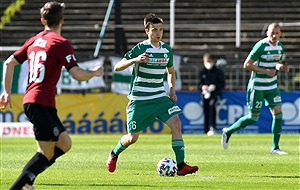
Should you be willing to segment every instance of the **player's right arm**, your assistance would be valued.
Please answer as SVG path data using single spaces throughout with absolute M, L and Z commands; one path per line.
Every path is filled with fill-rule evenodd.
M 128 59 L 124 58 L 115 65 L 114 70 L 117 71 L 121 71 L 125 69 L 134 64 L 145 63 L 149 62 L 149 57 L 148 57 L 149 55 L 145 53 L 142 54 L 137 57 L 130 59 L 126 60 Z
M 11 94 L 11 84 L 14 71 L 14 67 L 20 63 L 15 59 L 14 55 L 12 55 L 4 62 L 3 67 L 3 84 L 4 90 L 2 94 L 0 96 L 0 108 L 3 109 L 9 104 L 10 107 L 12 107 L 11 102 L 10 96 Z
M 251 71 L 262 73 L 272 77 L 273 76 L 276 74 L 276 70 L 272 69 L 264 69 L 259 67 L 255 65 L 254 64 L 255 60 L 253 60 L 248 56 L 244 63 L 244 68 Z
M 255 72 L 259 72 L 260 73 L 265 74 L 272 77 L 275 76 L 276 72 L 276 70 L 274 69 L 266 69 L 259 67 L 254 64 L 256 60 L 260 60 L 259 59 L 262 54 L 265 47 L 265 46 L 262 40 L 255 44 L 245 61 L 243 67 L 248 70 Z

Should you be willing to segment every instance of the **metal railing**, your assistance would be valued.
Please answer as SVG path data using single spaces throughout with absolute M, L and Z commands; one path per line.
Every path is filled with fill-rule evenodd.
M 229 64 L 222 67 L 223 72 L 224 71 L 226 82 L 225 90 L 232 91 L 246 91 L 251 72 L 243 68 L 243 66 L 239 64 Z M 278 72 L 278 86 L 280 90 L 288 92 L 291 91 L 300 91 L 300 66 L 291 65 L 289 73 Z M 180 72 L 181 72 L 182 90 L 198 90 L 199 82 L 198 75 L 201 69 L 199 66 L 191 64 L 186 65 L 181 65 Z

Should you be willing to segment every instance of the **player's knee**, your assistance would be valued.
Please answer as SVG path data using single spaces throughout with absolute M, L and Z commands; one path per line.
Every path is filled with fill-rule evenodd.
M 139 137 L 133 136 L 134 137 L 130 138 L 130 144 L 132 144 L 136 142 L 137 142 L 138 138 Z
M 181 124 L 182 126 L 181 121 L 178 116 L 179 115 L 175 115 L 171 117 L 166 123 L 171 129 L 177 130 L 181 130 Z
M 68 143 L 70 144 L 67 144 L 66 148 L 62 151 L 67 152 L 72 148 L 72 142 Z
M 72 141 L 70 137 L 68 136 L 70 135 L 64 135 L 66 134 L 62 135 L 61 135 L 59 140 L 60 141 L 56 142 L 55 146 L 59 148 L 63 151 L 66 152 L 70 150 L 72 146 Z
M 51 159 L 54 155 L 54 149 L 43 150 L 39 149 L 38 152 L 47 158 L 48 161 L 51 160 Z
M 68 139 L 70 139 L 67 144 L 66 146 L 68 146 L 66 148 L 68 149 L 64 152 L 66 152 L 70 150 L 72 146 L 72 142 L 71 138 Z

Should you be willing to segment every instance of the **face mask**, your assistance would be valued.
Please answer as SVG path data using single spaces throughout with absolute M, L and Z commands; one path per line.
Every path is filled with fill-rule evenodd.
M 214 64 L 209 62 L 205 62 L 204 65 L 204 67 L 208 70 L 212 69 L 212 68 Z

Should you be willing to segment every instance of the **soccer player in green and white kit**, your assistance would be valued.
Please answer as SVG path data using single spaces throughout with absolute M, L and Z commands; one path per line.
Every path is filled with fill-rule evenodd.
M 262 107 L 263 102 L 265 99 L 266 104 L 269 108 L 273 118 L 272 125 L 272 148 L 270 152 L 272 154 L 288 154 L 280 149 L 279 146 L 280 135 L 282 130 L 282 102 L 279 90 L 277 84 L 277 71 L 289 72 L 289 67 L 283 62 L 284 52 L 284 45 L 278 40 L 281 36 L 281 31 L 280 27 L 277 23 L 273 23 L 268 26 L 267 37 L 257 42 L 248 56 L 244 63 L 244 68 L 248 70 L 252 71 L 251 77 L 248 84 L 247 93 L 247 103 L 249 114 L 241 118 L 228 128 L 223 128 L 223 131 L 221 143 L 224 149 L 228 149 L 228 142 L 230 137 L 234 132 L 244 128 L 249 125 L 257 121 Z
M 121 61 L 117 63 L 114 69 L 116 71 L 121 71 L 133 65 L 133 70 L 130 91 L 128 97 L 130 101 L 127 106 L 127 128 L 128 134 L 124 135 L 112 151 L 109 156 L 106 166 L 110 172 L 115 172 L 118 155 L 129 146 L 137 141 L 141 131 L 151 125 L 155 120 L 157 118 L 165 123 L 170 127 L 172 135 L 172 147 L 175 153 L 178 167 L 177 175 L 184 175 L 194 173 L 199 170 L 197 166 L 189 166 L 184 161 L 185 154 L 184 149 L 184 142 L 182 138 L 181 123 L 178 115 L 182 110 L 174 103 L 177 101 L 177 97 L 175 93 L 175 81 L 176 83 L 175 70 L 173 64 L 173 58 L 172 49 L 166 44 L 161 41 L 163 33 L 163 20 L 151 12 L 144 19 L 145 32 L 148 36 L 148 39 L 139 43 L 126 53 Z M 167 67 L 170 90 L 168 97 L 164 89 L 164 74 Z

